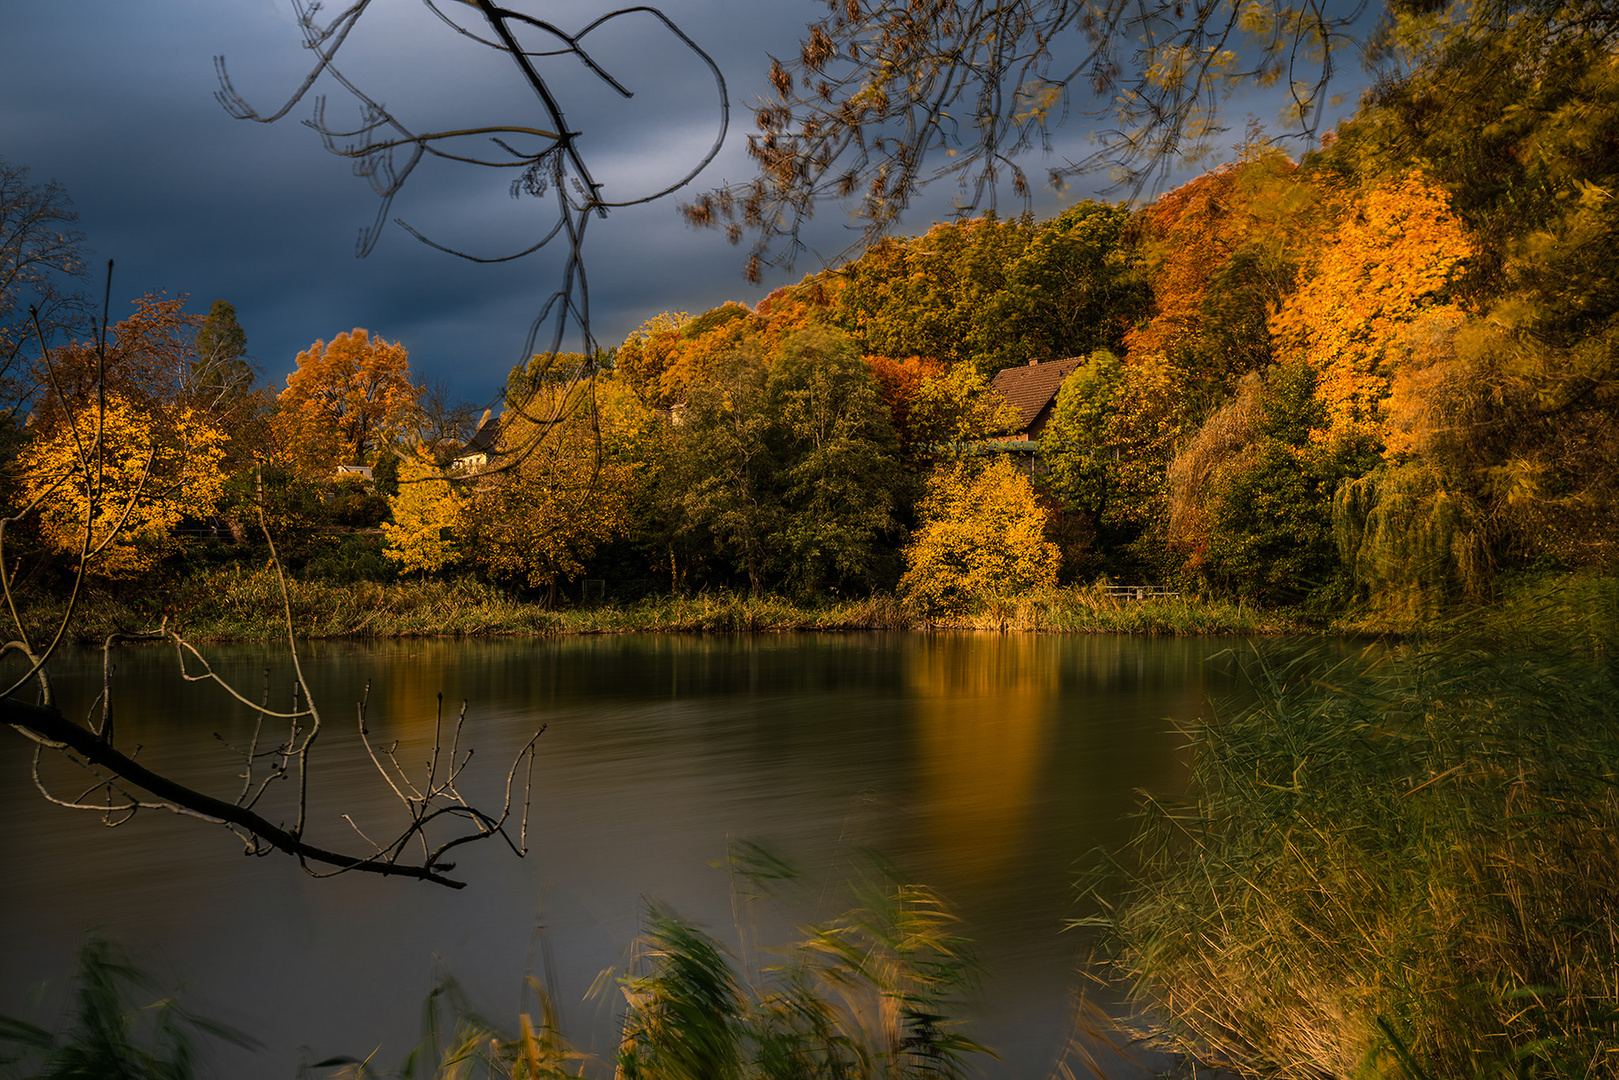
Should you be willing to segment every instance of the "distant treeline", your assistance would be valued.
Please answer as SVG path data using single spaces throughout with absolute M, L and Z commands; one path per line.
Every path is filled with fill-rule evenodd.
M 1505 574 L 1611 569 L 1619 526 L 1619 424 L 1614 423 L 1619 264 L 1615 187 L 1619 70 L 1592 37 L 1518 27 L 1433 57 L 1378 89 L 1314 151 L 1294 162 L 1252 130 L 1235 159 L 1138 209 L 1085 201 L 1049 220 L 980 218 L 878 243 L 852 263 L 811 275 L 755 304 L 653 316 L 617 348 L 590 357 L 542 355 L 511 373 L 506 407 L 473 440 L 472 412 L 437 389 L 412 384 L 403 348 L 360 330 L 313 344 L 278 397 L 244 388 L 245 337 L 225 304 L 200 327 L 169 301 L 148 301 L 112 335 L 108 440 L 159 447 L 150 464 L 125 447 L 114 486 L 146 476 L 152 491 L 100 557 L 99 572 L 124 579 L 157 572 L 182 518 L 217 515 L 250 539 L 261 502 L 296 567 L 339 579 L 462 574 L 558 603 L 595 578 L 645 594 L 743 588 L 811 603 L 894 591 L 931 614 L 969 611 L 997 598 L 1105 577 L 1319 613 L 1412 622 L 1496 595 Z M 7 474 L 7 504 L 43 503 L 7 540 L 70 553 L 85 539 L 86 504 L 58 484 L 75 459 L 69 417 L 89 407 L 93 351 L 84 345 L 53 349 L 59 386 L 41 388 L 31 424 L 8 432 L 19 460 Z M 1019 422 L 989 381 L 1005 368 L 1070 356 L 1084 359 L 1064 381 L 1035 454 L 980 453 Z M 331 525 L 383 528 L 381 552 L 331 539 Z M 1555 64 L 1506 64 L 1530 33 Z M 338 465 L 370 466 L 371 479 L 334 483 Z M 91 522 L 93 548 L 115 525 Z

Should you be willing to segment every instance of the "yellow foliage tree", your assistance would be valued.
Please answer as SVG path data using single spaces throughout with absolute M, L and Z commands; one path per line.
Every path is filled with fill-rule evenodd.
M 371 337 L 365 329 L 337 335 L 329 344 L 319 340 L 297 356 L 297 369 L 288 378 L 288 387 L 279 395 L 273 425 L 282 450 L 294 465 L 310 475 L 328 476 L 337 464 L 370 464 L 378 450 L 401 436 L 416 418 L 420 393 L 408 378 L 408 354 L 401 344 Z
M 461 562 L 463 555 L 458 539 L 465 528 L 466 496 L 440 474 L 438 469 L 425 464 L 412 462 L 402 466 L 397 494 L 390 501 L 393 520 L 382 525 L 385 542 L 384 555 L 405 570 L 429 574 Z
M 129 578 L 148 570 L 173 545 L 172 531 L 184 515 L 209 515 L 223 492 L 224 476 L 220 468 L 227 436 L 191 407 L 170 408 L 162 422 L 116 393 L 109 393 L 99 425 L 96 406 L 84 406 L 25 447 L 18 462 L 25 502 L 40 508 L 42 537 L 54 550 L 85 558 L 89 571 L 108 578 Z
M 1300 288 L 1274 316 L 1270 326 L 1282 350 L 1304 358 L 1318 374 L 1317 394 L 1326 409 L 1326 425 L 1315 437 L 1330 442 L 1382 436 L 1382 407 L 1391 389 L 1387 351 L 1417 319 L 1447 310 L 1446 287 L 1461 263 L 1475 252 L 1466 228 L 1451 210 L 1449 195 L 1418 171 L 1369 190 L 1351 202 Z
M 900 583 L 900 591 L 920 601 L 931 614 L 961 611 L 977 601 L 1008 596 L 1032 589 L 1055 587 L 1060 557 L 1057 547 L 1044 539 L 1046 516 L 1028 479 L 1003 457 L 980 469 L 964 463 L 935 470 L 921 506 L 922 523 L 904 552 L 907 569 Z
M 628 403 L 616 402 L 621 408 L 599 410 L 592 405 L 593 385 L 589 382 L 541 384 L 519 410 L 509 410 L 502 419 L 500 444 L 513 453 L 504 468 L 475 479 L 465 518 L 476 560 L 495 577 L 548 589 L 553 603 L 558 583 L 578 577 L 598 547 L 628 529 L 630 503 L 636 479 L 636 467 L 615 454 L 617 432 L 600 428 L 602 418 L 618 415 Z
M 979 440 L 999 436 L 1016 429 L 1020 418 L 1017 409 L 998 392 L 990 389 L 988 381 L 972 364 L 959 364 L 952 368 L 921 379 L 913 398 L 908 419 L 912 438 L 919 443 L 943 443 Z

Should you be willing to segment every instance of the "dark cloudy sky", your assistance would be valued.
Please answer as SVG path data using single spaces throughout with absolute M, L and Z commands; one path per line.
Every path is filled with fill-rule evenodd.
M 281 386 L 298 350 L 356 325 L 406 344 L 419 377 L 441 377 L 479 403 L 493 395 L 521 351 L 538 303 L 555 285 L 558 260 L 545 254 L 502 265 L 474 265 L 432 250 L 390 224 L 368 259 L 354 258 L 356 235 L 376 217 L 377 199 L 347 161 L 328 154 L 308 126 L 314 94 L 273 125 L 235 120 L 216 101 L 215 55 L 224 55 L 237 90 L 263 114 L 275 111 L 311 68 L 288 0 L 81 0 L 73 4 L 3 1 L 5 45 L 0 70 L 0 158 L 33 168 L 32 180 L 59 179 L 71 195 L 99 267 L 114 257 L 114 311 L 143 292 L 187 293 L 200 313 L 218 296 L 233 301 L 268 383 Z M 589 39 L 595 56 L 636 94 L 619 102 L 566 58 L 546 70 L 610 199 L 653 190 L 690 167 L 713 140 L 717 93 L 703 67 L 653 20 L 636 14 L 601 29 Z M 418 131 L 490 124 L 541 124 L 539 110 L 509 64 L 456 36 L 415 0 L 377 0 L 339 56 L 342 73 Z M 718 233 L 687 228 L 671 199 L 593 220 L 586 247 L 597 338 L 614 345 L 643 320 L 663 310 L 701 311 L 730 298 L 753 304 L 769 289 L 821 266 L 813 253 L 758 287 L 741 280 L 741 254 Z M 719 62 L 729 82 L 733 127 L 722 154 L 699 178 L 692 191 L 750 174 L 742 148 L 768 53 L 793 54 L 803 25 L 825 9 L 818 0 L 672 0 L 663 9 Z M 509 197 L 510 172 L 434 164 L 417 170 L 392 212 L 441 242 L 490 256 L 527 247 L 551 221 L 534 200 Z M 846 214 L 828 207 L 811 242 L 830 256 L 851 240 Z M 607 5 L 549 2 L 534 9 L 565 28 L 583 26 Z M 315 89 L 326 94 L 328 122 L 340 128 L 360 115 L 353 100 L 327 76 Z M 912 213 L 904 231 L 917 233 L 942 214 L 946 191 Z M 1040 193 L 1036 212 L 1059 210 L 1057 196 Z M 1057 147 L 1076 146 L 1085 132 L 1067 131 Z

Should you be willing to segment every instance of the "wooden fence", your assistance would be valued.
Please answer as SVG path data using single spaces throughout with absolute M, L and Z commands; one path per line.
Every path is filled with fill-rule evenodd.
M 1111 598 L 1140 600 L 1150 598 L 1164 598 L 1179 597 L 1179 592 L 1165 586 L 1149 585 L 1124 585 L 1110 584 L 1105 587 L 1107 596 Z

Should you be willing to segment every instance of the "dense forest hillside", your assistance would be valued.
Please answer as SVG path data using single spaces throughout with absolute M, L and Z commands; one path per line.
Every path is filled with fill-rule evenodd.
M 147 297 L 115 328 L 106 367 L 109 408 L 129 485 L 144 467 L 134 446 L 157 438 L 150 493 L 120 531 L 59 498 L 12 530 L 10 543 L 71 554 L 88 538 L 103 579 L 192 571 L 174 532 L 201 519 L 251 544 L 260 501 L 299 571 L 336 580 L 468 575 L 554 606 L 591 579 L 616 598 L 740 589 L 808 603 L 894 591 L 935 617 L 1028 591 L 1112 579 L 1378 625 L 1405 625 L 1491 598 L 1523 575 L 1611 570 L 1619 527 L 1614 188 L 1619 67 L 1602 18 L 1558 8 L 1489 19 L 1413 13 L 1375 44 L 1394 60 L 1353 116 L 1295 161 L 1252 127 L 1230 161 L 1140 206 L 1082 201 L 1050 219 L 978 217 L 875 243 L 858 258 L 747 304 L 652 315 L 619 346 L 591 357 L 541 355 L 511 373 L 505 407 L 473 436 L 472 410 L 411 381 L 405 348 L 360 329 L 313 343 L 279 395 L 248 389 L 244 335 L 226 302 L 200 322 L 173 301 Z M 73 451 L 71 419 L 87 410 L 96 350 L 83 343 L 52 350 L 30 423 L 6 433 L 19 450 L 6 497 L 18 506 L 52 488 Z M 1034 441 L 990 381 L 1004 369 L 1073 359 Z

